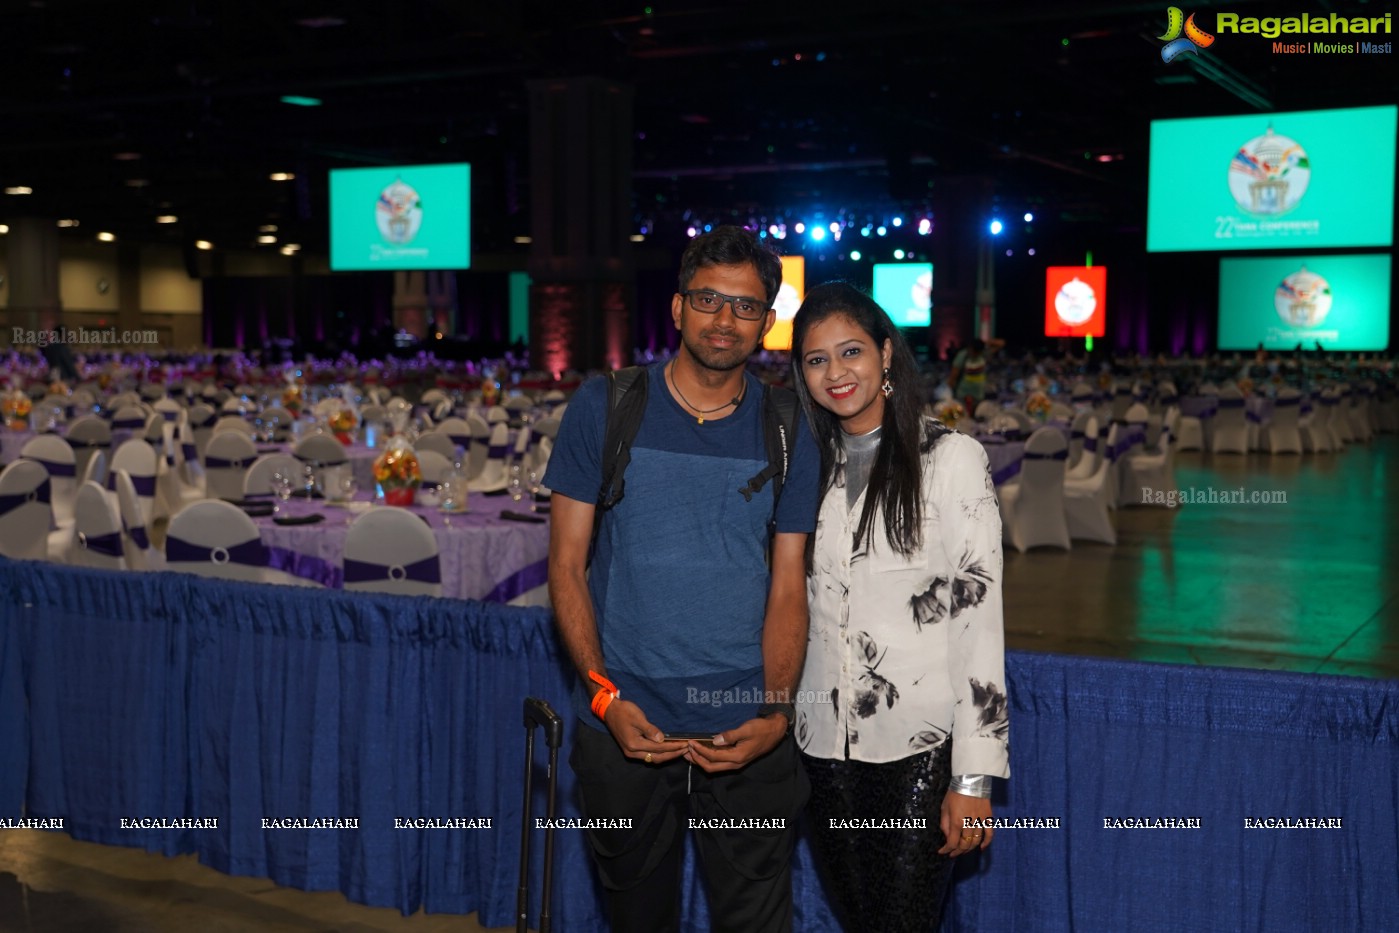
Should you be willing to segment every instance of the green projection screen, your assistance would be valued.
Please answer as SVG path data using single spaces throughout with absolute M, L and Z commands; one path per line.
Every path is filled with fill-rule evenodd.
M 933 266 L 929 263 L 885 263 L 873 265 L 873 298 L 885 311 L 897 327 L 929 326 L 931 321 Z
M 330 234 L 331 270 L 464 269 L 470 267 L 470 167 L 469 163 L 341 169 L 330 171 Z
M 1299 343 L 1310 351 L 1319 341 L 1325 349 L 1343 351 L 1384 350 L 1389 342 L 1391 256 L 1385 254 L 1300 256 L 1221 259 L 1219 296 L 1218 343 L 1221 350 L 1252 350 L 1261 343 L 1267 350 L 1293 350 Z
M 1392 244 L 1395 188 L 1396 118 L 1399 107 L 1378 107 L 1153 121 L 1151 127 L 1147 232 L 1147 251 L 1292 249 L 1385 246 Z

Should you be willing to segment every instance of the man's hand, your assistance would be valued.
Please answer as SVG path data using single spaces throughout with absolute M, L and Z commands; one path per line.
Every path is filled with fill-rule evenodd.
M 711 773 L 740 769 L 774 749 L 787 734 L 787 718 L 777 713 L 771 716 L 752 719 L 735 728 L 716 735 L 713 745 L 690 740 L 685 756 L 690 762 Z
M 641 760 L 649 764 L 659 764 L 679 757 L 687 753 L 687 743 L 683 741 L 665 741 L 663 732 L 649 722 L 640 707 L 636 704 L 619 698 L 612 701 L 605 711 L 604 723 L 626 757 Z
M 964 827 L 964 820 L 977 820 L 988 821 L 993 817 L 989 799 L 966 796 L 949 790 L 944 797 L 941 812 L 940 826 L 946 838 L 945 845 L 937 852 L 954 858 L 978 848 L 984 849 L 990 844 L 994 830 L 990 827 Z

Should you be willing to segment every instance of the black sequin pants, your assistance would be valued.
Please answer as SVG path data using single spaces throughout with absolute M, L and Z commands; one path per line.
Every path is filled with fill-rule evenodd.
M 811 786 L 812 842 L 826 893 L 847 933 L 938 930 L 954 860 L 937 853 L 946 841 L 940 827 L 941 806 L 951 780 L 950 766 L 951 742 L 945 742 L 938 749 L 894 762 L 874 764 L 856 761 L 820 759 L 802 755 Z M 923 829 L 832 829 L 832 820 L 926 820 Z

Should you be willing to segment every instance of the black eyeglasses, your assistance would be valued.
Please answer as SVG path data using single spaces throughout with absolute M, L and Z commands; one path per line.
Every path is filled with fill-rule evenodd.
M 726 302 L 730 305 L 735 316 L 740 319 L 753 321 L 761 319 L 771 306 L 755 298 L 731 296 L 709 290 L 688 290 L 680 293 L 688 299 L 689 306 L 695 311 L 708 314 L 716 314 L 721 310 Z

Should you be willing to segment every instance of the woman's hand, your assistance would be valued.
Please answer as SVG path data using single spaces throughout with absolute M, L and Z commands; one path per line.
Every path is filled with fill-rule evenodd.
M 949 790 L 944 797 L 941 810 L 940 826 L 947 840 L 938 853 L 955 858 L 977 848 L 984 849 L 990 844 L 994 830 L 988 825 L 978 826 L 974 824 L 968 825 L 968 821 L 990 821 L 993 816 L 989 799 L 963 795 Z

